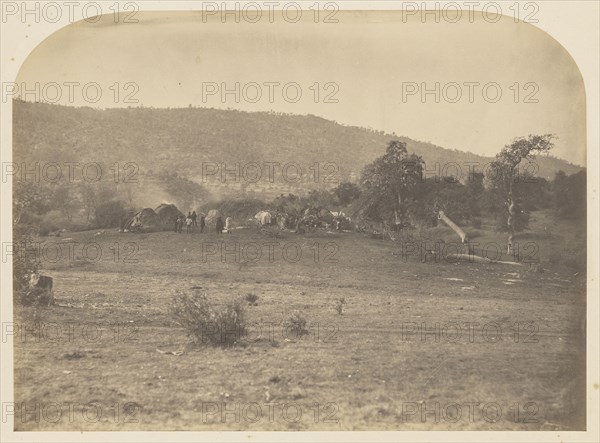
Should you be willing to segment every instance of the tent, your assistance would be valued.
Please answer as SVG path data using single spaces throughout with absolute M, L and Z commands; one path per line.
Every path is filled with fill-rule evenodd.
M 255 215 L 255 219 L 259 222 L 260 225 L 270 225 L 272 222 L 272 218 L 271 214 L 267 211 L 260 211 Z
M 318 211 L 317 216 L 319 220 L 328 224 L 330 224 L 333 222 L 334 218 L 333 214 L 327 209 L 323 208 Z
M 124 228 L 130 231 L 153 232 L 162 230 L 162 223 L 160 218 L 153 209 L 149 208 L 145 208 L 134 215 L 126 224 Z
M 304 217 L 308 217 L 312 216 L 317 218 L 322 223 L 330 224 L 334 221 L 334 216 L 328 209 L 319 207 L 309 207 L 304 212 Z
M 178 209 L 174 204 L 167 204 L 163 203 L 156 208 L 155 212 L 160 218 L 163 229 L 171 230 L 174 228 L 175 222 L 178 216 L 185 216 Z

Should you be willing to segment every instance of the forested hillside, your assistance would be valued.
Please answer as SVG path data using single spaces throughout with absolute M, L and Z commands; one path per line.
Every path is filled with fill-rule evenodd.
M 298 163 L 305 169 L 316 163 L 332 162 L 336 164 L 340 180 L 347 179 L 352 171 L 357 176 L 364 166 L 382 154 L 391 138 L 395 138 L 407 144 L 408 151 L 424 157 L 428 170 L 435 170 L 435 164 L 454 162 L 462 166 L 472 161 L 484 165 L 493 159 L 466 152 L 447 149 L 408 138 L 362 128 L 345 126 L 314 116 L 287 115 L 198 108 L 167 109 L 137 108 L 100 110 L 14 101 L 14 157 L 16 162 L 73 162 L 137 162 L 142 173 L 168 171 L 192 179 L 200 176 L 202 162 L 224 162 L 228 164 L 254 162 Z M 535 160 L 539 166 L 537 175 L 551 180 L 560 169 L 569 175 L 578 172 L 582 168 L 552 157 L 539 157 Z

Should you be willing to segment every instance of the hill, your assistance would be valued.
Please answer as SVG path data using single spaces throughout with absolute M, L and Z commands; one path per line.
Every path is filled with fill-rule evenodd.
M 394 138 L 406 142 L 409 150 L 423 157 L 430 172 L 444 175 L 443 165 L 452 162 L 460 165 L 466 175 L 468 171 L 467 163 L 485 165 L 493 159 L 467 152 L 446 149 L 432 144 L 364 128 L 345 126 L 319 117 L 270 113 L 251 113 L 239 111 L 202 108 L 157 109 L 151 108 L 124 108 L 102 110 L 85 107 L 79 108 L 15 100 L 13 104 L 14 120 L 14 161 L 19 162 L 100 162 L 111 165 L 117 162 L 135 162 L 139 167 L 140 175 L 160 187 L 160 181 L 154 177 L 167 171 L 206 185 L 215 193 L 223 191 L 222 180 L 203 172 L 202 165 L 214 162 L 227 164 L 229 168 L 236 164 L 275 162 L 280 164 L 297 163 L 308 178 L 301 184 L 290 183 L 245 189 L 246 183 L 233 185 L 234 192 L 247 191 L 275 194 L 319 187 L 328 175 L 340 180 L 356 179 L 364 166 L 383 153 L 388 142 Z M 538 176 L 550 179 L 561 169 L 568 174 L 576 173 L 583 168 L 550 156 L 537 158 Z M 314 175 L 314 164 L 319 165 L 320 175 L 318 181 Z M 216 179 L 217 183 L 205 182 L 209 179 Z M 267 171 L 263 168 L 263 182 Z M 328 161 L 336 164 L 327 166 Z

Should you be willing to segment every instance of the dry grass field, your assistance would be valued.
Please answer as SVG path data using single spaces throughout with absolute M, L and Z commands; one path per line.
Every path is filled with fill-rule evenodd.
M 15 310 L 15 430 L 572 430 L 584 428 L 585 362 L 581 360 L 585 343 L 585 272 L 577 273 L 555 258 L 585 243 L 585 233 L 554 224 L 546 213 L 534 213 L 529 231 L 518 236 L 516 241 L 536 243 L 540 266 L 467 263 L 442 259 L 423 263 L 418 256 L 403 257 L 400 244 L 357 233 L 317 233 L 302 235 L 284 232 L 237 229 L 230 235 L 161 233 L 141 234 L 87 231 L 39 239 L 45 246 L 43 273 L 54 278 L 55 305 L 45 309 L 19 308 Z M 251 332 L 232 348 L 194 344 L 176 322 L 169 308 L 176 290 L 190 291 L 193 286 L 204 292 L 216 306 L 251 293 L 259 297 L 246 307 Z M 283 320 L 296 311 L 308 321 L 308 334 L 298 337 L 283 327 Z M 482 244 L 504 241 L 504 236 L 483 225 L 474 240 Z M 238 245 L 247 252 L 241 259 L 213 251 L 223 242 L 230 252 Z M 435 234 L 453 241 L 450 230 L 436 229 Z M 63 258 L 54 260 L 52 252 L 60 242 Z M 264 255 L 254 262 L 248 259 L 258 247 Z M 73 258 L 64 256 L 71 245 Z

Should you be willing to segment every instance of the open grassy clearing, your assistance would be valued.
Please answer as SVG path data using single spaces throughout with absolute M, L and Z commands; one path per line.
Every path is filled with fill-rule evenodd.
M 536 272 L 529 266 L 441 262 L 424 264 L 416 257 L 403 258 L 398 244 L 355 233 L 297 235 L 286 231 L 277 238 L 252 230 L 236 230 L 232 235 L 159 233 L 133 234 L 82 232 L 39 240 L 61 244 L 67 236 L 78 244 L 97 243 L 102 251 L 101 260 L 85 260 L 74 245 L 76 259 L 45 260 L 44 272 L 54 278 L 56 305 L 38 312 L 46 333 L 35 332 L 33 309 L 18 309 L 16 323 L 33 329 L 15 339 L 15 401 L 27 404 L 28 411 L 38 404 L 47 417 L 16 413 L 16 430 L 238 430 L 487 429 L 528 430 L 581 429 L 584 392 L 584 364 L 585 274 L 575 272 L 556 260 L 556 255 L 576 247 L 586 234 L 556 225 L 545 213 L 535 213 L 529 231 L 516 239 L 536 243 L 544 272 Z M 263 332 L 229 349 L 192 345 L 168 310 L 175 290 L 200 286 L 217 305 L 251 292 L 258 296 L 257 304 L 247 308 L 249 322 Z M 219 254 L 203 256 L 218 241 L 246 248 L 251 243 L 261 245 L 264 257 L 254 263 Z M 299 338 L 285 334 L 280 322 L 296 309 L 310 322 L 310 334 Z M 474 241 L 503 245 L 504 237 L 483 225 Z M 423 323 L 432 332 L 439 323 L 440 332 L 421 335 L 415 332 Z M 63 404 L 60 419 L 44 405 Z M 437 229 L 434 234 L 454 242 L 450 230 Z M 345 297 L 344 315 L 337 314 L 336 301 Z M 516 323 L 532 323 L 535 330 L 527 328 L 516 333 Z M 103 415 L 99 420 L 88 404 L 99 404 Z M 462 404 L 462 416 L 455 420 L 453 403 Z M 264 242 L 276 242 L 272 261 Z M 302 249 L 302 258 L 294 261 L 296 246 Z M 290 254 L 286 260 L 280 254 L 286 244 Z M 83 418 L 81 405 L 86 405 L 89 419 Z M 68 403 L 78 403 L 69 417 Z M 456 325 L 461 325 L 461 336 L 455 339 Z M 470 416 L 468 403 L 478 403 Z M 119 405 L 120 416 L 115 420 L 115 404 Z M 257 420 L 255 402 L 263 413 Z M 184 351 L 178 356 L 164 351 Z

